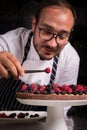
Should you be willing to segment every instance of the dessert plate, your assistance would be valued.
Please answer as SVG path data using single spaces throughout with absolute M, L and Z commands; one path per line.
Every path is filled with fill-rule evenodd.
M 16 113 L 16 116 L 15 118 L 4 117 L 0 117 L 0 123 L 25 123 L 34 122 L 44 118 L 47 116 L 47 112 L 43 111 L 0 111 L 0 115 L 1 114 L 3 113 L 7 115 L 7 116 L 11 114 Z M 17 115 L 20 113 L 24 113 L 22 114 L 27 113 L 28 113 L 28 116 L 26 116 L 23 118 L 18 118 Z M 37 114 L 39 115 L 35 117 L 35 114 Z M 30 117 L 31 116 L 33 117 Z

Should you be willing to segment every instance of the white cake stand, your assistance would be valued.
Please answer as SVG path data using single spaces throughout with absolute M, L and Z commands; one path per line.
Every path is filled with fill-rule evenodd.
M 87 105 L 87 100 L 41 100 L 25 99 L 21 99 L 17 98 L 17 100 L 23 104 L 32 105 L 38 105 L 47 106 L 47 115 L 46 122 L 45 126 L 43 130 L 68 130 L 64 117 L 64 106 L 74 106 L 83 105 Z

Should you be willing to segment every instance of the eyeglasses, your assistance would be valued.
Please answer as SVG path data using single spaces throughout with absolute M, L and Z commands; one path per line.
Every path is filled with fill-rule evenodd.
M 61 42 L 66 42 L 68 39 L 70 35 L 71 34 L 64 31 L 57 34 L 55 33 L 53 33 L 47 29 L 39 27 L 38 26 L 39 30 L 39 35 L 41 39 L 48 41 L 52 40 L 54 37 L 57 44 L 58 43 L 60 39 Z

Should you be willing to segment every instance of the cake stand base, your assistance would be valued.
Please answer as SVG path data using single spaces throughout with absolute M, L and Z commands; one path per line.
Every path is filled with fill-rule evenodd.
M 64 107 L 62 106 L 55 107 L 51 106 L 53 107 L 49 106 L 47 108 L 47 116 L 46 123 L 43 130 L 68 130 L 66 123 L 64 119 Z

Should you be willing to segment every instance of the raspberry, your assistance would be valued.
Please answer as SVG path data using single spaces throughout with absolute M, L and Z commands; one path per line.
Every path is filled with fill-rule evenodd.
M 87 91 L 87 86 L 84 86 L 84 90 Z
M 39 89 L 40 92 L 44 92 L 46 89 L 47 88 L 43 85 L 41 85 Z
M 67 85 L 63 85 L 61 89 L 64 90 L 66 90 L 67 91 L 70 87 Z
M 27 91 L 27 85 L 23 84 L 21 87 L 21 90 L 25 91 L 26 89 Z
M 60 92 L 60 88 L 56 87 L 54 88 L 55 92 L 56 93 Z
M 54 89 L 55 88 L 60 86 L 57 84 L 53 84 Z
M 76 91 L 84 91 L 84 87 L 81 85 L 77 85 L 76 87 Z
M 46 68 L 45 71 L 46 73 L 50 73 L 50 68 Z
M 36 84 L 32 83 L 31 86 L 31 87 L 33 91 L 33 92 L 38 91 L 38 86 Z
M 61 91 L 65 91 L 67 93 L 72 93 L 72 87 L 71 89 L 69 85 L 64 85 L 61 87 Z
M 72 89 L 70 87 L 67 91 L 68 93 L 72 93 Z
M 0 116 L 2 118 L 7 118 L 8 117 L 5 113 L 1 113 Z

